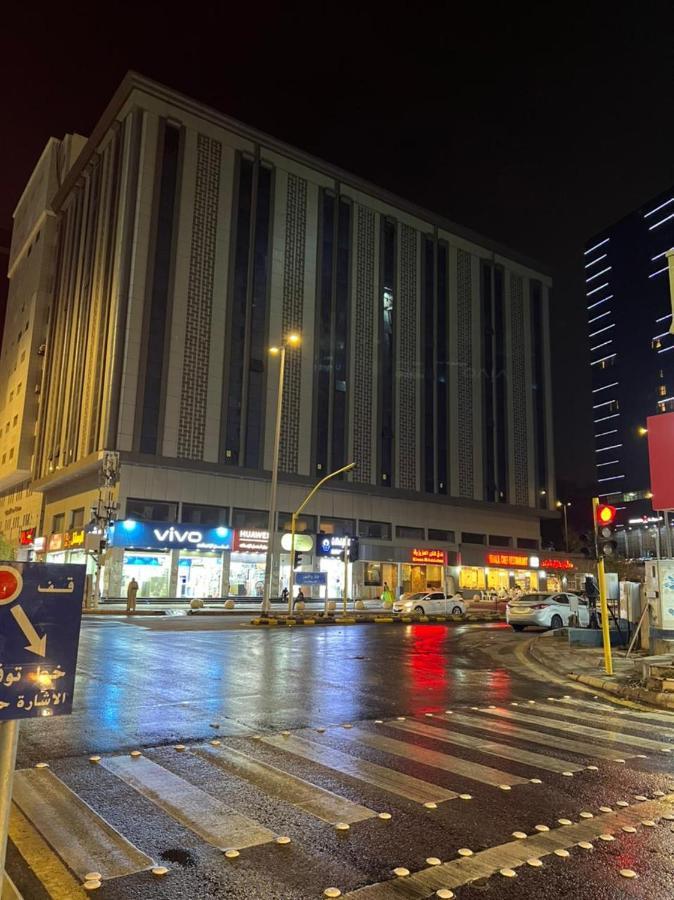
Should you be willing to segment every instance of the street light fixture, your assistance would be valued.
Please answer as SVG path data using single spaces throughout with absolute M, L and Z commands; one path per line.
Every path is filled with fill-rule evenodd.
M 563 509 L 564 524 L 565 540 L 565 544 L 566 552 L 569 553 L 568 528 L 567 511 L 568 507 L 572 505 L 570 501 L 566 502 L 560 501 L 562 500 L 557 500 L 556 504 L 557 508 Z
M 286 348 L 296 349 L 301 343 L 301 337 L 297 332 L 292 332 L 285 337 L 280 346 L 273 346 L 269 348 L 269 354 L 280 357 L 274 441 L 269 515 L 268 526 L 268 540 L 262 608 L 262 613 L 267 614 L 270 609 L 270 602 L 272 575 L 273 547 L 276 529 L 276 515 L 278 472 L 280 445 L 281 423 L 282 412 Z

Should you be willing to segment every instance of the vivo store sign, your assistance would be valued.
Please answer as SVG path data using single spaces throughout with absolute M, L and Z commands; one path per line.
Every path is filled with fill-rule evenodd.
M 138 549 L 175 549 L 220 550 L 231 549 L 233 534 L 232 529 L 223 526 L 203 528 L 188 524 L 175 524 L 159 522 L 144 522 L 128 519 L 116 522 L 112 527 L 110 545 L 117 547 L 132 547 Z

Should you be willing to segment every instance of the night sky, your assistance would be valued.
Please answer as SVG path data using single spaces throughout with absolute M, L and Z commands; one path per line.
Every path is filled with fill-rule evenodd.
M 558 472 L 563 492 L 575 493 L 591 480 L 592 445 L 589 395 L 590 383 L 582 283 L 582 252 L 585 239 L 674 183 L 674 17 L 671 3 L 573 4 L 506 4 L 495 14 L 484 4 L 444 4 L 374 5 L 259 3 L 182 4 L 177 18 L 166 4 L 55 4 L 47 14 L 33 4 L 3 10 L 3 99 L 5 111 L 0 148 L 0 227 L 10 227 L 12 210 L 47 139 L 74 130 L 87 136 L 127 70 L 132 68 L 541 261 L 554 278 L 553 331 Z

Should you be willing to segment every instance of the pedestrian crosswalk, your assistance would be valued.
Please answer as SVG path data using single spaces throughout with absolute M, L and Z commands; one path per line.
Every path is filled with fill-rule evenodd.
M 69 765 L 24 769 L 16 772 L 10 829 L 12 878 L 19 885 L 38 881 L 45 898 L 71 900 L 88 896 L 82 885 L 92 873 L 115 885 L 114 897 L 156 896 L 142 887 L 162 872 L 161 842 L 152 829 L 186 835 L 183 844 L 229 852 L 207 862 L 221 867 L 222 896 L 236 896 L 237 869 L 227 860 L 246 857 L 255 871 L 278 865 L 268 847 L 286 847 L 308 886 L 304 894 L 295 882 L 279 894 L 289 898 L 318 896 L 326 868 L 324 853 L 334 860 L 342 893 L 365 900 L 394 897 L 430 897 L 438 887 L 452 887 L 494 873 L 496 864 L 515 867 L 527 858 L 521 842 L 509 839 L 460 863 L 448 862 L 418 871 L 401 886 L 381 878 L 381 840 L 373 830 L 396 818 L 419 823 L 419 841 L 433 830 L 417 818 L 436 808 L 443 821 L 453 821 L 462 798 L 485 803 L 485 816 L 502 804 L 501 816 L 510 815 L 509 797 L 564 797 L 564 816 L 576 801 L 568 779 L 596 779 L 595 770 L 621 763 L 643 768 L 642 756 L 655 759 L 662 773 L 663 753 L 674 747 L 674 718 L 573 698 L 560 698 L 546 702 L 477 708 L 462 707 L 388 719 L 200 741 L 188 746 L 148 748 L 138 755 L 118 754 L 81 761 L 83 775 Z M 553 835 L 528 838 L 527 854 L 541 854 L 597 837 L 600 821 L 607 832 L 663 816 L 674 818 L 674 779 L 665 797 L 658 790 L 634 812 L 634 797 L 623 808 L 595 807 L 593 820 L 560 830 L 552 817 Z M 112 794 L 121 798 L 137 797 L 146 817 L 146 828 L 125 828 L 123 815 L 115 816 L 116 827 L 107 820 L 100 797 Z M 428 855 L 452 860 L 458 851 L 453 829 L 435 831 Z M 364 842 L 357 866 L 347 843 L 333 837 L 350 829 Z M 402 862 L 395 841 L 389 848 L 391 869 Z M 186 886 L 184 895 L 199 898 L 198 888 Z M 272 876 L 283 881 L 287 874 L 282 864 Z M 299 843 L 309 831 L 315 844 Z M 371 859 L 366 847 L 373 840 Z

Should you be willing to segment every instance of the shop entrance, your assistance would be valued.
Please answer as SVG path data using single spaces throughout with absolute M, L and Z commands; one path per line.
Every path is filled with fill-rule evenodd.
M 443 574 L 443 566 L 430 564 L 426 565 L 402 564 L 401 569 L 403 594 L 414 593 L 430 590 L 444 591 Z
M 263 597 L 266 560 L 266 555 L 262 553 L 247 553 L 233 552 L 231 555 L 229 585 L 228 594 L 234 596 Z
M 222 570 L 222 553 L 192 552 L 181 551 L 178 563 L 178 595 L 182 597 L 212 598 L 221 596 Z
M 171 557 L 170 552 L 124 551 L 122 586 L 122 597 L 126 596 L 127 586 L 133 577 L 138 583 L 138 597 L 155 598 L 169 597 L 171 564 Z

